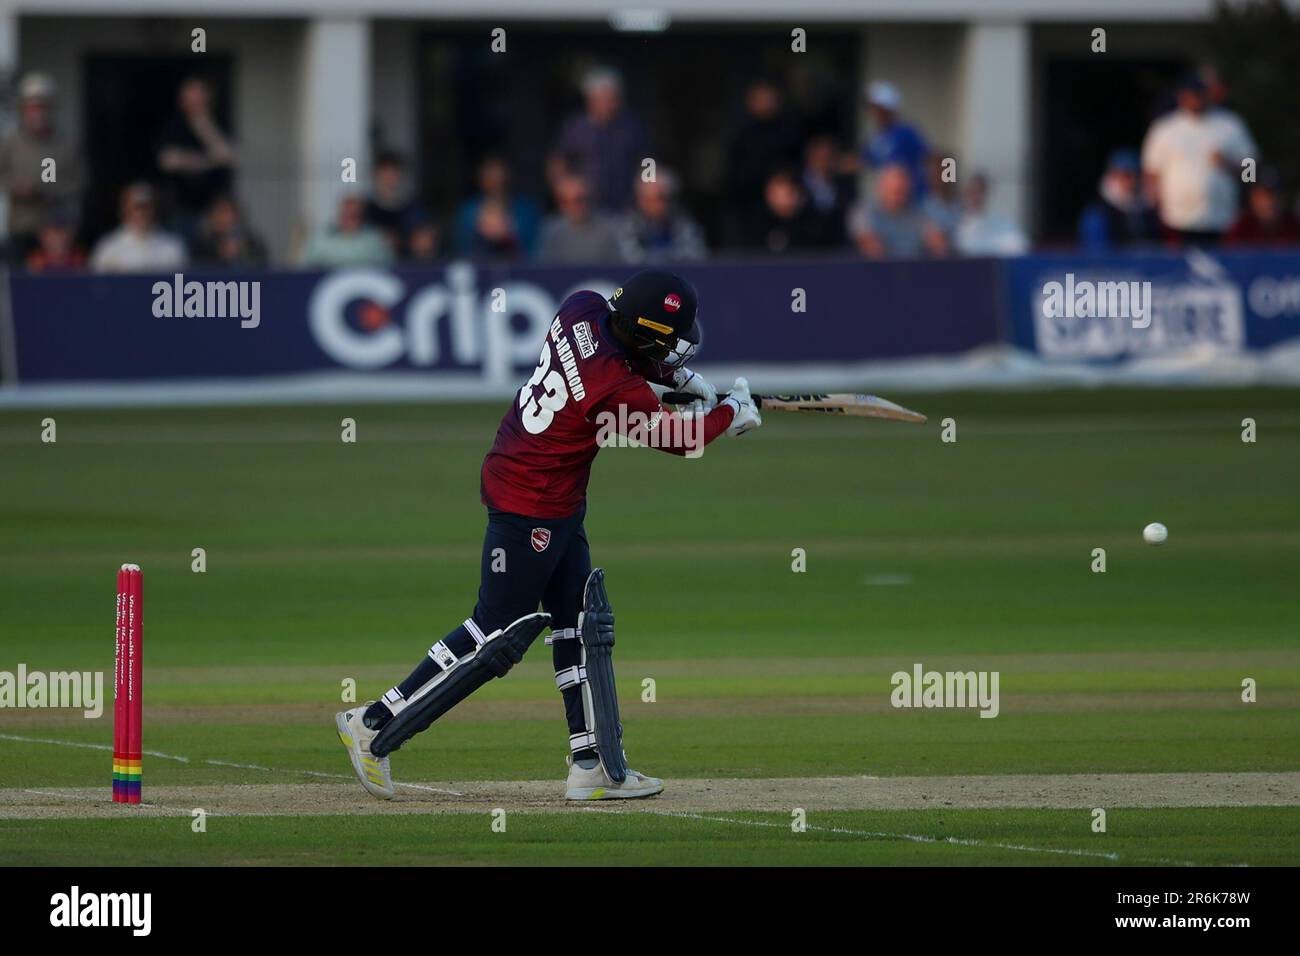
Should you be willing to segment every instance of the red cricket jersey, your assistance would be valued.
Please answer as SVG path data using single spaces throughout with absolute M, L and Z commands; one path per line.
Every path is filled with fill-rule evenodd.
M 520 390 L 503 418 L 481 471 L 481 498 L 488 507 L 530 517 L 563 518 L 575 513 L 585 500 L 591 465 L 600 447 L 596 439 L 615 421 L 648 421 L 654 447 L 681 456 L 712 441 L 729 426 L 735 413 L 729 404 L 716 407 L 689 433 L 680 415 L 667 411 L 610 330 L 605 299 L 593 291 L 580 291 L 563 301 L 545 340 L 538 367 Z

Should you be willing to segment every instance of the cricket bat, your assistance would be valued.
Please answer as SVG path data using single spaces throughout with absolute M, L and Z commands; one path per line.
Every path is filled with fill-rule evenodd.
M 923 424 L 927 422 L 927 416 L 877 396 L 851 393 L 832 393 L 826 394 L 772 395 L 752 395 L 753 400 L 761 411 L 816 412 L 825 414 L 844 415 Z M 682 405 L 691 404 L 698 397 L 688 393 L 668 391 L 661 398 L 667 404 Z M 719 395 L 719 401 L 723 399 L 726 395 Z

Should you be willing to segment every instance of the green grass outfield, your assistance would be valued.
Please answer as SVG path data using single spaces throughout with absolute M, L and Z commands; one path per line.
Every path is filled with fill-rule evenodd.
M 1138 810 L 1116 811 L 1105 835 L 1080 836 L 1078 812 L 1058 810 L 836 812 L 814 815 L 803 833 L 791 832 L 788 815 L 745 813 L 685 818 L 658 814 L 575 809 L 567 814 L 510 814 L 505 832 L 492 832 L 487 815 L 251 817 L 209 820 L 207 833 L 194 834 L 186 820 L 64 820 L 59 823 L 0 820 L 8 864 L 82 866 L 91 861 L 133 866 L 230 865 L 558 865 L 599 866 L 836 865 L 1072 865 L 1083 866 L 1236 865 L 1245 860 L 1269 865 L 1294 863 L 1294 849 L 1282 845 L 1278 835 L 1295 832 L 1293 811 L 1287 808 Z
M 994 807 L 964 806 L 961 792 L 934 794 L 935 808 L 878 808 L 843 782 L 811 799 L 807 833 L 790 833 L 790 812 L 765 803 L 704 810 L 672 801 L 672 781 L 1012 775 L 1275 774 L 1285 791 L 1300 771 L 1300 391 L 1104 391 L 889 396 L 931 415 L 926 427 L 769 413 L 761 431 L 684 462 L 648 450 L 606 449 L 595 464 L 587 529 L 618 616 L 619 672 L 628 749 L 635 766 L 668 779 L 663 800 L 594 810 L 487 801 L 508 811 L 507 833 L 493 833 L 479 804 L 380 814 L 340 776 L 349 772 L 330 725 L 345 679 L 365 698 L 384 691 L 473 606 L 483 523 L 477 471 L 504 404 L 0 412 L 0 671 L 102 669 L 111 695 L 113 573 L 124 560 L 142 564 L 146 582 L 146 746 L 145 791 L 210 796 L 208 833 L 192 835 L 185 804 L 142 809 L 106 806 L 111 714 L 89 721 L 67 711 L 0 710 L 0 863 L 579 863 L 592 842 L 626 848 L 626 863 L 1300 863 L 1298 795 L 1242 792 L 1224 808 L 1158 797 L 1108 808 L 1108 832 L 1093 834 L 1087 806 L 1034 805 L 1032 791 Z M 567 739 L 545 649 L 538 643 L 525 663 L 394 756 L 398 779 L 423 783 L 552 780 L 559 795 Z M 998 670 L 1001 714 L 892 709 L 889 675 L 919 662 L 927 669 Z M 220 803 L 241 784 L 337 787 L 331 806 L 257 817 Z M 1171 528 L 1167 547 L 1143 545 L 1141 527 L 1157 519 Z M 357 419 L 357 444 L 338 440 L 343 417 Z M 940 442 L 940 419 L 956 419 L 957 443 Z M 57 443 L 39 441 L 43 417 L 56 418 Z M 191 573 L 191 549 L 206 549 L 207 573 Z M 1241 442 L 1242 418 L 1257 420 L 1258 442 Z M 1258 702 L 1240 701 L 1242 679 L 1257 681 Z M 1107 573 L 1091 572 L 1093 548 L 1105 548 Z M 807 573 L 791 572 L 794 548 L 806 551 Z M 641 700 L 645 680 L 654 680 L 655 702 Z

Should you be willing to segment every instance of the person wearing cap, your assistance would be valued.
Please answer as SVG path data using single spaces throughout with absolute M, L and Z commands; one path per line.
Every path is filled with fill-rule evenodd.
M 167 271 L 184 267 L 187 262 L 186 248 L 180 239 L 159 228 L 154 190 L 146 182 L 136 182 L 123 191 L 121 201 L 121 226 L 99 239 L 92 252 L 91 267 L 94 272 L 148 272 Z
M 1160 226 L 1153 207 L 1144 194 L 1141 186 L 1139 157 L 1135 150 L 1120 148 L 1111 153 L 1098 188 L 1098 196 L 1081 214 L 1078 229 L 1079 240 L 1084 251 L 1101 252 L 1155 242 L 1159 238 Z
M 1256 154 L 1256 146 L 1246 126 L 1210 109 L 1204 83 L 1199 73 L 1191 72 L 1182 79 L 1177 90 L 1177 109 L 1154 121 L 1142 146 L 1141 163 L 1148 191 L 1156 200 L 1157 210 L 1168 239 L 1177 244 L 1212 246 L 1218 244 L 1237 216 L 1241 161 Z
M 641 162 L 650 155 L 643 123 L 624 106 L 622 76 L 609 67 L 598 67 L 587 72 L 581 81 L 585 110 L 570 119 L 563 128 L 555 148 L 554 179 L 566 172 L 579 174 L 588 182 L 594 207 L 606 213 L 617 213 L 630 208 L 633 202 L 633 177 L 641 172 Z
M 37 246 L 39 230 L 48 217 L 56 212 L 63 214 L 77 205 L 84 182 L 84 170 L 79 150 L 58 133 L 54 120 L 56 89 L 52 80 L 42 73 L 28 73 L 19 84 L 19 115 L 17 127 L 0 141 L 0 186 L 9 196 L 9 231 L 15 252 L 20 259 Z M 44 173 L 48 168 L 53 172 L 52 180 Z
M 862 149 L 862 164 L 875 171 L 894 165 L 902 165 L 909 171 L 916 198 L 922 198 L 927 190 L 927 161 L 930 149 L 921 131 L 901 118 L 902 95 L 895 85 L 886 81 L 874 81 L 867 86 L 865 98 L 873 132 Z
M 1274 168 L 1260 169 L 1256 183 L 1248 186 L 1246 208 L 1231 228 L 1226 238 L 1228 245 L 1241 246 L 1270 247 L 1300 245 L 1300 221 L 1292 211 L 1286 208 L 1279 175 Z

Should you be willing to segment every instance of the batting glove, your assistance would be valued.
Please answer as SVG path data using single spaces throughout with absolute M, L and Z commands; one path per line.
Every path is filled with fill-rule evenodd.
M 673 371 L 673 385 L 675 391 L 684 392 L 699 397 L 704 403 L 706 410 L 710 410 L 718 404 L 717 392 L 713 385 L 697 373 L 688 368 L 684 367 Z
M 762 420 L 758 410 L 751 397 L 747 378 L 737 378 L 734 385 L 723 403 L 731 405 L 734 411 L 733 419 L 725 434 L 738 437 L 762 425 Z

